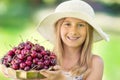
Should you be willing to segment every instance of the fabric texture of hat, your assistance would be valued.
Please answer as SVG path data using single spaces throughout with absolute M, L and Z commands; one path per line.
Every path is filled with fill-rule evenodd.
M 38 26 L 37 31 L 38 29 L 38 31 L 44 38 L 53 43 L 54 43 L 55 37 L 54 29 L 54 25 L 59 19 L 67 17 L 72 17 L 80 19 L 84 21 L 85 21 L 92 26 L 94 30 L 93 35 L 93 40 L 94 42 L 99 41 L 103 39 L 107 41 L 109 41 L 109 38 L 106 33 L 104 33 L 100 27 L 95 21 L 95 14 L 93 8 L 87 3 L 81 0 L 68 0 L 70 1 L 66 1 L 58 5 L 55 10 L 52 14 L 50 14 L 43 19 Z

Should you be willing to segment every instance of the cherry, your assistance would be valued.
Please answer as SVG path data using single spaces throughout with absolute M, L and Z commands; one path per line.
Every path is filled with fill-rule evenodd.
M 13 50 L 9 50 L 8 55 L 12 56 L 16 55 L 15 54 Z
M 32 48 L 30 44 L 27 44 L 24 49 L 29 50 Z
M 25 43 L 23 42 L 19 44 L 18 47 L 20 49 L 24 49 Z
M 32 62 L 27 60 L 25 63 L 29 66 L 33 63 Z
M 17 64 L 13 64 L 12 67 L 13 69 L 18 70 L 19 69 L 19 65 Z
M 20 69 L 24 69 L 26 66 L 26 64 L 22 62 L 21 64 L 20 62 Z
M 30 57 L 29 55 L 27 58 L 28 61 L 31 61 L 32 59 L 31 55 Z
M 50 64 L 51 63 L 47 60 L 45 60 L 44 63 L 46 66 Z
M 29 65 L 28 67 L 27 65 L 24 69 L 25 71 L 29 71 L 30 69 Z
M 18 48 L 15 52 L 16 54 L 20 54 L 21 52 L 20 48 L 19 50 Z

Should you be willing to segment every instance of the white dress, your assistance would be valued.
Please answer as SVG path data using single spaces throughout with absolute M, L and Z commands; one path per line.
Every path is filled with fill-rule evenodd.
M 70 72 L 68 72 L 62 71 L 62 73 L 66 76 L 67 80 L 84 80 L 82 79 L 83 75 L 78 76 L 74 77 L 72 77 Z

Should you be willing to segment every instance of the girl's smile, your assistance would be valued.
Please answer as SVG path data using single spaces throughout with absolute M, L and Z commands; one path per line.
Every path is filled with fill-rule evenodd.
M 77 40 L 81 37 L 77 37 L 67 36 L 67 39 L 73 41 Z

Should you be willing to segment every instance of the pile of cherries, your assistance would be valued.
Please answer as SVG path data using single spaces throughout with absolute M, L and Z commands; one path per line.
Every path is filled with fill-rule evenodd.
M 7 67 L 13 68 L 15 70 L 23 70 L 27 71 L 32 70 L 36 70 L 47 69 L 51 67 L 52 66 L 56 65 L 56 57 L 54 53 L 48 50 L 45 50 L 45 48 L 36 43 L 36 44 L 31 43 L 33 42 L 28 41 L 20 43 L 17 47 L 13 47 L 12 50 L 9 50 L 6 55 L 2 58 L 2 64 L 3 64 Z

